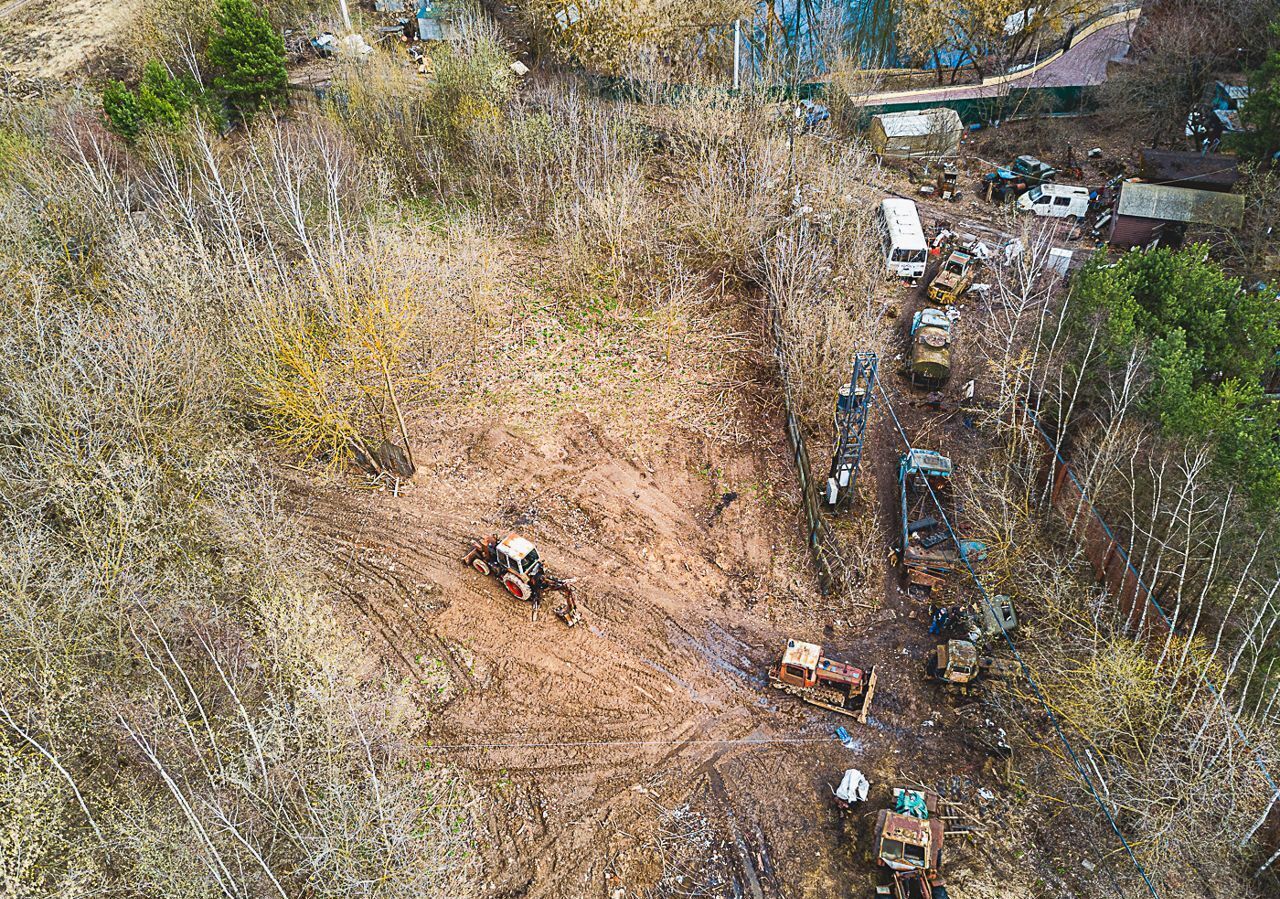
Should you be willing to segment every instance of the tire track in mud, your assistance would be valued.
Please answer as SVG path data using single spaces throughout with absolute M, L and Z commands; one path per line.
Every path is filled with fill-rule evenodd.
M 631 494 L 657 485 L 636 483 L 616 459 L 563 469 L 531 497 L 463 515 L 448 509 L 449 497 L 414 488 L 393 502 L 388 494 L 312 490 L 304 483 L 290 493 L 291 512 L 304 519 L 331 576 L 392 657 L 415 676 L 422 677 L 421 654 L 442 659 L 460 690 L 428 719 L 437 758 L 470 773 L 493 794 L 485 853 L 498 893 L 535 897 L 571 895 L 528 878 L 535 867 L 556 883 L 565 869 L 602 874 L 609 861 L 596 855 L 602 834 L 632 830 L 654 810 L 634 792 L 641 784 L 661 782 L 673 796 L 691 791 L 725 747 L 707 740 L 740 738 L 756 731 L 775 710 L 764 702 L 760 651 L 713 620 L 696 593 L 718 596 L 724 576 L 708 558 L 713 531 L 663 491 L 633 505 Z M 530 623 L 527 606 L 461 564 L 473 538 L 489 530 L 475 521 L 523 519 L 522 530 L 553 550 L 551 562 L 557 573 L 582 573 L 585 623 L 569 631 L 548 613 Z M 755 881 L 770 899 L 778 893 L 758 859 L 765 843 L 760 825 L 748 821 L 737 834 L 740 884 Z M 634 555 L 648 546 L 662 565 L 640 565 Z M 507 742 L 551 745 L 485 749 L 467 745 Z M 519 815 L 497 814 L 497 805 L 520 809 Z M 620 494 L 620 505 L 599 499 Z M 496 489 L 487 502 L 500 503 Z
M 349 526 L 359 515 L 331 500 L 302 511 L 326 540 L 333 563 L 344 563 L 342 590 L 369 619 L 408 671 L 422 673 L 402 647 L 402 634 L 411 638 L 415 648 L 449 646 L 434 633 L 428 635 L 414 623 L 422 611 L 414 600 L 412 588 L 398 575 L 387 571 L 377 556 L 399 559 L 416 577 L 426 576 L 443 590 L 463 589 L 483 601 L 489 612 L 503 616 L 529 608 L 486 581 L 474 579 L 460 561 L 469 543 L 457 527 L 465 518 L 440 514 L 417 515 L 412 519 L 379 517 L 376 522 L 362 521 L 357 529 Z M 623 676 L 618 687 L 599 694 L 591 711 L 577 714 L 563 710 L 555 717 L 550 735 L 567 730 L 597 736 L 605 740 L 644 740 L 670 729 L 673 685 L 696 697 L 698 692 L 672 673 L 661 662 L 619 654 L 609 665 Z M 531 677 L 524 673 L 514 692 L 539 697 L 555 687 L 550 676 Z M 507 703 L 513 719 L 540 710 L 540 701 Z M 560 766 L 562 771 L 588 770 L 594 762 Z M 369 584 L 364 590 L 351 584 L 356 575 Z M 617 645 L 617 641 L 597 629 L 595 634 Z M 400 603 L 386 601 L 386 596 L 399 597 Z M 644 708 L 636 709 L 637 694 Z M 445 662 L 452 660 L 452 652 L 445 654 Z M 498 673 L 499 680 L 514 675 Z M 493 630 L 480 628 L 482 636 Z

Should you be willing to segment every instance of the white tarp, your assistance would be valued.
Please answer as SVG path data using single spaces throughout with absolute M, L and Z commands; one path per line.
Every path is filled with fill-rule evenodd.
M 847 803 L 862 802 L 866 801 L 870 784 L 867 778 L 857 769 L 850 769 L 845 771 L 840 784 L 835 792 L 837 798 Z

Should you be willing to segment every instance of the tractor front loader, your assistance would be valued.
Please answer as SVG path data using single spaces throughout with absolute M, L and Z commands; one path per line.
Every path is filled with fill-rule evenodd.
M 537 621 L 543 595 L 549 592 L 559 592 L 565 594 L 566 602 L 555 610 L 555 614 L 570 627 L 576 626 L 580 619 L 572 587 L 577 578 L 562 579 L 548 574 L 537 550 L 529 540 L 515 534 L 510 534 L 501 540 L 495 535 L 473 541 L 472 549 L 462 561 L 482 574 L 498 579 L 509 593 L 518 600 L 531 603 L 533 621 Z

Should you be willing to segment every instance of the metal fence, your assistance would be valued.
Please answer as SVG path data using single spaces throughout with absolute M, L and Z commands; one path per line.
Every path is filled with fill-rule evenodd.
M 1145 581 L 1130 561 L 1130 547 L 1121 543 L 1093 503 L 1072 467 L 1060 454 L 1048 435 L 1037 426 L 1035 432 L 1044 449 L 1045 455 L 1041 471 L 1041 486 L 1048 486 L 1048 505 L 1062 518 L 1072 536 L 1080 542 L 1081 548 L 1099 582 L 1113 599 L 1125 618 L 1127 629 L 1131 631 L 1140 628 L 1148 633 L 1167 633 L 1169 624 L 1162 615 L 1148 614 L 1154 599 Z
M 806 538 L 818 574 L 820 589 L 823 595 L 829 594 L 834 583 L 831 558 L 835 550 L 834 536 L 829 524 L 823 516 L 817 487 L 814 482 L 802 426 L 793 406 L 790 373 L 785 351 L 786 342 L 781 319 L 781 311 L 776 299 L 770 298 L 772 337 L 782 385 L 787 435 L 801 490 Z

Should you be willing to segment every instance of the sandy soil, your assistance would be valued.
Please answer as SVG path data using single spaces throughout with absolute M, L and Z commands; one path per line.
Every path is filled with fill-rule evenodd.
M 493 341 L 508 351 L 478 368 L 476 380 L 488 402 L 418 406 L 409 417 L 420 474 L 397 494 L 293 476 L 288 495 L 323 553 L 353 625 L 384 643 L 388 657 L 421 682 L 434 740 L 423 755 L 469 771 L 488 799 L 483 880 L 491 897 L 678 896 L 822 897 L 871 892 L 875 872 L 867 855 L 874 815 L 897 784 L 928 782 L 962 801 L 982 785 L 1002 789 L 971 714 L 958 714 L 953 700 L 922 681 L 929 644 L 923 602 L 907 598 L 886 566 L 883 608 L 871 611 L 820 597 L 796 524 L 798 499 L 769 366 L 751 342 L 721 338 L 754 331 L 755 305 L 730 296 L 716 328 L 690 336 L 705 357 L 653 353 L 651 327 L 612 340 L 609 313 L 565 330 L 553 353 L 515 346 L 505 328 Z M 585 621 L 570 631 L 545 608 L 538 622 L 496 583 L 459 564 L 472 536 L 515 529 L 534 540 L 553 574 L 575 576 Z M 765 671 L 789 635 L 822 643 L 834 656 L 878 669 L 879 687 L 869 724 L 808 706 L 767 687 Z M 849 766 L 866 771 L 874 784 L 867 814 L 840 814 L 829 792 Z M 977 847 L 956 839 L 947 865 L 984 872 L 955 897 L 999 896 L 978 888 L 1002 877 Z M 532 301 L 519 307 L 508 328 L 524 335 L 557 330 L 571 313 Z M 876 423 L 875 482 L 892 493 L 895 439 L 887 419 Z M 717 437 L 678 410 L 727 394 Z M 893 503 L 882 496 L 874 508 L 887 548 Z M 911 420 L 936 414 L 917 396 L 902 407 Z M 833 737 L 841 724 L 856 737 L 850 750 Z M 562 398 L 575 375 L 591 390 Z M 531 396 L 511 398 L 507 383 L 525 385 Z M 448 668 L 448 687 L 433 671 Z
M 82 74 L 87 63 L 127 30 L 141 6 L 141 0 L 112 0 L 105 2 L 81 0 L 0 0 L 0 66 L 25 77 L 48 78 L 76 77 Z

